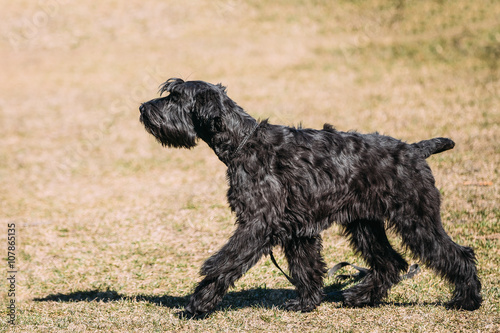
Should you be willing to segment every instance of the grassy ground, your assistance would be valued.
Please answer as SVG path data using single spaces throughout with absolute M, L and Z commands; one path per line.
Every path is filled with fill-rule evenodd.
M 92 331 L 125 332 L 183 331 L 188 332 L 226 331 L 453 332 L 500 332 L 499 174 L 500 152 L 500 4 L 495 1 L 291 1 L 238 0 L 194 1 L 103 1 L 99 2 L 0 0 L 1 60 L 3 74 L 0 83 L 0 240 L 2 257 L 7 257 L 7 224 L 16 224 L 16 326 L 7 325 L 7 261 L 0 267 L 0 329 L 16 332 Z M 171 76 L 225 83 L 231 97 L 257 118 L 270 118 L 271 123 L 294 124 L 318 128 L 328 121 L 341 130 L 378 131 L 410 142 L 435 136 L 450 136 L 457 144 L 454 150 L 429 158 L 443 197 L 442 213 L 444 226 L 456 242 L 476 248 L 485 304 L 476 312 L 446 311 L 442 305 L 450 296 L 449 287 L 425 268 L 415 279 L 397 285 L 380 307 L 348 310 L 330 298 L 311 314 L 287 313 L 278 307 L 294 293 L 292 287 L 266 257 L 234 286 L 217 311 L 204 320 L 186 320 L 180 314 L 198 278 L 199 266 L 231 236 L 234 220 L 225 202 L 225 168 L 204 143 L 192 151 L 162 149 L 138 122 L 138 104 L 156 96 L 157 86 Z M 345 260 L 361 264 L 335 228 L 324 232 L 324 255 L 329 264 Z M 338 287 L 333 279 L 326 279 L 327 291 Z M 278 262 L 287 266 L 279 251 Z

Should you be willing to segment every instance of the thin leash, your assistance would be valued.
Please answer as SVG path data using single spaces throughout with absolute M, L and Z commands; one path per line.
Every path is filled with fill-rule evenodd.
M 333 276 L 337 271 L 346 266 L 350 266 L 357 270 L 360 273 L 354 274 L 340 274 L 335 276 L 336 279 L 343 280 L 353 278 L 359 279 L 367 275 L 370 271 L 369 269 L 351 264 L 347 262 L 341 262 L 332 267 L 328 272 L 328 276 Z M 421 271 L 419 264 L 412 264 L 409 268 L 406 274 L 400 276 L 401 280 L 411 279 Z
M 350 266 L 356 269 L 360 273 L 350 275 L 340 274 L 334 277 L 337 279 L 343 280 L 347 279 L 352 278 L 360 279 L 367 275 L 370 271 L 369 269 L 351 264 L 347 262 L 342 262 L 337 264 L 328 271 L 328 276 L 333 276 L 337 271 L 346 266 Z M 421 270 L 418 264 L 412 264 L 409 268 L 408 272 L 400 277 L 402 281 L 403 280 L 410 279 L 417 275 Z M 271 249 L 269 254 L 272 262 L 293 286 L 295 282 L 292 277 L 285 273 L 278 264 Z
M 281 272 L 287 279 L 292 285 L 295 285 L 295 281 L 281 269 L 281 268 L 277 263 L 273 254 L 272 249 L 269 254 L 270 254 L 271 261 L 273 262 L 273 263 Z

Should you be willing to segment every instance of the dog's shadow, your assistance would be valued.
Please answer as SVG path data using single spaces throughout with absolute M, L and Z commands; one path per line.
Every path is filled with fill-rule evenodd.
M 161 296 L 149 295 L 127 295 L 121 294 L 113 290 L 96 290 L 78 291 L 65 294 L 61 293 L 56 294 L 52 294 L 42 298 L 35 298 L 34 302 L 101 302 L 105 303 L 112 302 L 116 302 L 124 300 L 140 302 L 145 302 L 160 306 L 178 310 L 179 317 L 189 317 L 186 313 L 182 311 L 189 301 L 191 295 L 183 296 L 177 296 L 165 295 Z M 231 291 L 226 294 L 216 310 L 235 310 L 250 307 L 258 307 L 270 309 L 280 309 L 286 300 L 293 298 L 297 295 L 293 289 L 279 289 L 255 288 L 253 289 L 238 291 Z M 335 284 L 325 288 L 325 302 L 341 302 L 341 294 L 340 290 L 345 284 Z
M 161 296 L 147 295 L 133 295 L 129 296 L 121 294 L 113 290 L 98 290 L 78 291 L 66 294 L 52 294 L 42 298 L 35 298 L 34 302 L 101 302 L 105 303 L 123 301 L 121 300 L 140 302 L 145 302 L 162 307 L 178 310 L 177 315 L 181 318 L 202 319 L 206 317 L 193 317 L 182 310 L 188 303 L 191 295 L 183 296 L 177 296 L 165 295 Z M 297 295 L 293 289 L 278 289 L 257 288 L 253 289 L 228 292 L 224 297 L 223 301 L 217 306 L 216 311 L 235 310 L 252 307 L 271 309 L 282 309 L 284 303 L 288 300 L 293 298 Z M 350 282 L 336 283 L 325 287 L 324 291 L 325 295 L 324 302 L 337 303 L 342 302 L 342 294 L 341 290 Z M 392 305 L 403 306 L 411 306 L 416 304 L 410 303 L 399 303 Z

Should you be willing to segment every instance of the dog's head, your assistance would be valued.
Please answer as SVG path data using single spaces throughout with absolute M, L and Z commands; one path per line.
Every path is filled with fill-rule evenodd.
M 140 120 L 144 125 L 147 131 L 151 134 L 164 146 L 180 148 L 191 148 L 196 146 L 198 138 L 206 139 L 211 133 L 223 130 L 222 117 L 225 101 L 230 99 L 225 95 L 225 88 L 221 85 L 215 85 L 201 81 L 184 81 L 176 77 L 168 80 L 160 86 L 160 96 L 168 92 L 167 96 L 158 98 L 142 104 L 140 108 Z

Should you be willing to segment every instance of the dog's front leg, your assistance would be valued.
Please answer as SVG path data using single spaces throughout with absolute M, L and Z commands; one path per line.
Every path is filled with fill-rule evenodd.
M 290 273 L 295 285 L 298 294 L 296 299 L 289 300 L 285 305 L 285 309 L 293 311 L 297 311 L 308 312 L 313 310 L 321 303 L 323 296 L 323 278 L 326 272 L 326 265 L 321 255 L 322 241 L 320 236 L 314 237 L 293 237 L 285 244 L 284 249 L 288 261 Z
M 218 253 L 208 259 L 202 267 L 201 272 L 205 277 L 198 285 L 195 290 L 186 309 L 186 311 L 194 315 L 199 315 L 211 311 L 222 299 L 229 287 L 233 286 L 234 282 L 259 261 L 262 255 L 268 253 L 270 248 L 270 243 L 269 238 L 257 223 L 259 222 L 251 223 L 240 224 L 234 234 Z

